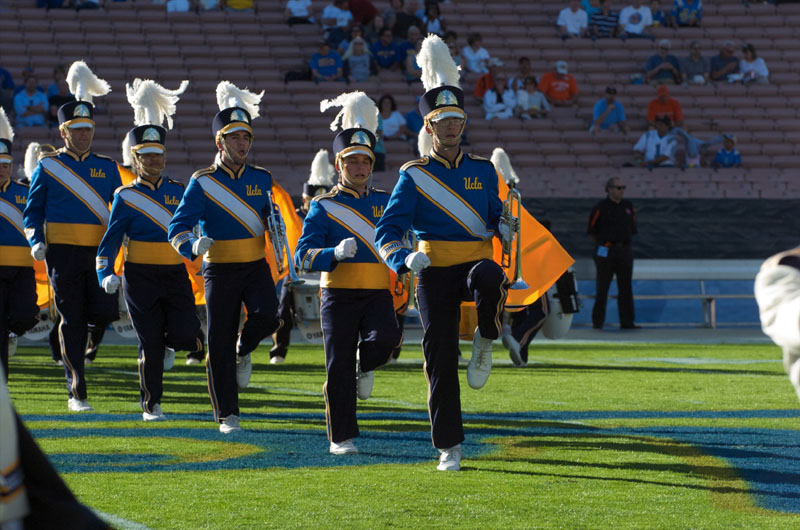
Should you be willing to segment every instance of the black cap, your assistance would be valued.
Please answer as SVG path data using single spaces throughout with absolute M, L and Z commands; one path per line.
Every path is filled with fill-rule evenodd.
M 328 187 L 324 185 L 315 185 L 304 182 L 302 195 L 312 198 L 315 197 L 328 191 Z
M 130 130 L 127 135 L 128 141 L 132 152 L 142 154 L 153 153 L 162 154 L 166 152 L 165 145 L 166 133 L 166 129 L 160 126 L 154 125 L 138 126 Z
M 58 115 L 59 125 L 69 128 L 90 127 L 94 127 L 95 123 L 93 119 L 94 107 L 92 104 L 84 101 L 72 101 L 61 106 L 58 110 Z
M 374 162 L 375 159 L 374 150 L 376 143 L 376 138 L 374 134 L 367 129 L 361 128 L 351 128 L 341 131 L 335 138 L 333 144 L 334 157 L 338 160 L 340 156 L 344 157 L 356 154 L 365 154 Z
M 436 120 L 451 117 L 466 119 L 466 113 L 464 109 L 464 94 L 462 90 L 454 86 L 444 85 L 439 87 L 432 89 L 425 93 L 419 103 L 420 114 L 427 120 L 438 121 Z
M 0 163 L 9 163 L 13 161 L 11 154 L 12 148 L 12 142 L 9 140 L 4 138 L 0 138 Z
M 218 112 L 212 121 L 212 133 L 216 139 L 219 135 L 223 135 L 242 130 L 246 131 L 253 135 L 251 124 L 252 119 L 248 111 L 240 107 L 231 107 Z

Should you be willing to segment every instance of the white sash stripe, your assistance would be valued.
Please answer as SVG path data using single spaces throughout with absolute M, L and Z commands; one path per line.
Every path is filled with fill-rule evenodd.
M 493 236 L 493 232 L 487 230 L 485 222 L 468 207 L 460 197 L 444 187 L 420 169 L 412 166 L 405 171 L 411 176 L 415 183 L 424 193 L 430 197 L 441 207 L 452 215 L 465 226 L 472 235 L 478 237 L 486 239 Z
M 22 213 L 10 203 L 4 200 L 0 199 L 0 214 L 8 219 L 20 232 L 24 233 L 24 221 Z
M 333 201 L 327 199 L 319 201 L 321 206 L 325 209 L 327 213 L 337 219 L 345 225 L 352 231 L 359 235 L 371 245 L 374 247 L 375 243 L 375 228 L 352 210 Z
M 167 233 L 169 224 L 172 218 L 172 214 L 153 199 L 131 189 L 123 189 L 118 193 L 121 199 L 130 205 L 144 212 L 162 228 Z
M 102 200 L 98 195 L 96 191 L 83 180 L 66 167 L 53 158 L 44 158 L 41 162 L 42 166 L 75 195 L 87 203 L 92 212 L 99 217 L 104 225 L 108 225 L 109 217 L 109 211 L 107 203 Z
M 265 227 L 259 215 L 255 214 L 250 207 L 228 189 L 216 182 L 211 178 L 207 176 L 203 176 L 196 178 L 204 191 L 218 201 L 233 214 L 236 219 L 244 225 L 257 236 L 262 236 L 265 232 Z

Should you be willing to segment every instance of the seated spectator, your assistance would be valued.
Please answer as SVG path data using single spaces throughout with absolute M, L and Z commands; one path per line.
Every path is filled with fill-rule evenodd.
M 763 58 L 759 58 L 753 45 L 748 43 L 742 47 L 743 57 L 740 61 L 739 66 L 740 73 L 742 76 L 742 81 L 746 84 L 750 83 L 769 84 L 769 71 Z
M 631 38 L 642 38 L 655 39 L 649 32 L 649 29 L 652 25 L 653 21 L 651 12 L 649 6 L 643 6 L 641 0 L 633 0 L 631 5 L 622 9 L 619 16 L 618 36 L 622 39 Z
M 485 119 L 489 121 L 495 118 L 502 119 L 508 119 L 513 116 L 517 106 L 516 98 L 514 92 L 507 88 L 507 78 L 502 71 L 497 74 L 495 86 L 486 92 L 483 99 L 483 105 L 485 113 Z
M 627 128 L 625 112 L 623 105 L 616 99 L 617 89 L 612 86 L 607 86 L 605 92 L 605 97 L 596 103 L 593 110 L 593 122 L 590 128 L 590 133 L 594 134 L 599 130 L 607 130 L 612 132 L 618 129 L 624 133 L 627 133 Z
M 444 36 L 446 29 L 446 25 L 440 13 L 440 6 L 436 3 L 430 3 L 426 2 L 425 15 L 423 19 L 422 18 L 424 33 L 427 34 L 435 34 L 441 37 Z
M 649 58 L 644 68 L 644 75 L 645 81 L 654 84 L 680 84 L 681 80 L 680 68 L 680 64 L 677 57 L 669 53 L 671 46 L 670 40 L 663 39 L 659 42 L 658 49 L 658 53 Z
M 47 93 L 48 98 L 59 93 L 59 82 L 66 79 L 66 70 L 64 65 L 56 65 L 53 70 L 53 82 L 48 86 Z
M 593 39 L 600 38 L 610 38 L 616 36 L 619 16 L 616 11 L 611 10 L 610 4 L 610 0 L 599 0 L 600 9 L 591 16 L 589 22 L 589 34 Z
M 661 8 L 660 0 L 652 0 L 650 3 L 650 9 L 653 22 L 653 27 L 670 27 L 673 25 L 671 20 L 664 12 Z
M 58 109 L 65 104 L 75 100 L 74 96 L 70 93 L 68 85 L 65 79 L 62 79 L 57 82 L 57 90 L 55 94 L 48 97 L 49 112 L 48 113 L 48 121 L 50 126 L 58 126 Z
M 586 11 L 580 8 L 580 2 L 577 0 L 571 0 L 568 7 L 561 10 L 556 23 L 561 39 L 565 40 L 569 38 L 582 37 L 585 35 L 588 27 L 588 17 Z
M 713 81 L 722 81 L 727 80 L 728 75 L 739 73 L 740 62 L 734 55 L 734 44 L 731 40 L 724 42 L 719 54 L 711 58 L 710 65 L 710 79 Z
M 473 94 L 476 99 L 483 100 L 484 96 L 488 90 L 494 88 L 495 84 L 495 79 L 502 73 L 504 64 L 499 58 L 493 57 L 489 61 L 489 73 L 482 75 L 477 82 Z
M 285 10 L 285 15 L 286 21 L 289 26 L 296 24 L 311 24 L 315 23 L 315 19 L 313 15 L 313 6 L 311 0 L 288 0 Z
M 353 16 L 349 9 L 349 5 L 348 0 L 335 0 L 323 9 L 321 17 L 322 21 L 322 27 L 325 37 L 330 43 L 332 47 L 336 48 L 341 41 L 348 37 L 351 28 L 353 24 Z
M 64 0 L 36 0 L 36 8 L 56 9 L 64 7 Z
M 254 12 L 254 0 L 224 0 L 224 10 L 231 13 L 236 12 L 241 13 Z
M 557 61 L 555 65 L 555 72 L 549 72 L 543 75 L 539 83 L 538 90 L 544 94 L 550 104 L 554 106 L 564 107 L 578 104 L 578 90 L 576 82 L 573 76 L 568 73 L 568 63 L 565 61 Z
M 405 117 L 397 109 L 397 105 L 394 98 L 390 95 L 386 94 L 379 99 L 378 106 L 379 111 L 383 124 L 383 140 L 400 140 L 405 141 L 409 139 L 416 139 L 413 132 L 407 127 Z
M 533 118 L 546 117 L 551 109 L 546 97 L 543 93 L 537 90 L 538 82 L 534 76 L 530 76 L 525 79 L 523 88 L 516 91 L 516 96 L 520 119 L 525 120 L 529 120 Z
M 343 62 L 341 57 L 336 51 L 332 50 L 328 40 L 323 40 L 319 46 L 319 51 L 311 56 L 310 67 L 313 81 L 317 83 L 323 81 L 344 81 L 343 72 Z
M 383 136 L 383 120 L 379 112 L 378 117 L 378 126 L 375 132 L 376 140 L 374 151 L 375 155 L 375 162 L 373 170 L 377 172 L 381 172 L 385 170 L 385 163 L 386 151 Z
M 166 9 L 167 13 L 178 12 L 189 12 L 191 6 L 189 0 L 166 0 Z
M 669 92 L 668 87 L 664 85 L 660 85 L 657 89 L 657 97 L 649 102 L 647 112 L 646 119 L 649 125 L 655 125 L 655 121 L 660 118 L 668 118 L 671 124 L 674 124 L 680 128 L 683 124 L 683 117 L 681 105 L 676 99 L 669 97 Z
M 9 71 L 1 67 L 0 68 L 0 106 L 5 109 L 7 114 L 11 115 L 13 111 L 14 90 L 15 86 L 12 76 Z
M 379 14 L 378 10 L 370 0 L 349 0 L 349 9 L 353 16 L 353 21 L 354 25 L 363 26 L 371 24 Z
M 457 43 L 457 33 L 453 31 L 448 31 L 445 35 L 443 39 L 447 45 L 451 56 L 455 62 L 457 66 L 460 66 L 462 62 Z
M 741 159 L 739 151 L 735 148 L 736 142 L 736 137 L 731 134 L 723 134 L 723 146 L 717 153 L 712 163 L 712 167 L 717 168 L 728 168 L 741 167 Z
M 407 58 L 409 55 L 414 56 L 416 53 L 417 46 L 422 40 L 422 34 L 419 28 L 415 26 L 410 26 L 405 39 L 398 44 L 399 61 L 405 66 L 407 62 Z
M 518 58 L 518 70 L 516 74 L 509 79 L 508 87 L 516 92 L 523 89 L 527 78 L 533 76 L 530 58 L 525 57 Z
M 672 9 L 670 13 L 673 26 L 700 26 L 702 18 L 702 0 L 674 0 Z
M 700 46 L 698 41 L 692 41 L 690 44 L 690 54 L 681 61 L 681 71 L 682 79 L 684 84 L 690 84 L 703 85 L 709 82 L 709 78 L 710 64 L 709 59 L 702 56 L 700 52 Z
M 351 30 L 349 37 L 342 40 L 337 47 L 337 51 L 340 55 L 344 55 L 350 46 L 350 43 L 357 38 L 364 38 L 364 31 L 362 27 L 358 25 L 354 25 Z
M 221 8 L 220 4 L 220 0 L 197 0 L 197 10 L 202 12 L 203 11 L 211 11 L 220 10 Z
M 400 59 L 400 54 L 398 49 L 398 45 L 393 42 L 393 35 L 391 29 L 385 27 L 380 34 L 379 40 L 374 43 L 371 48 L 371 53 L 376 62 L 377 66 L 381 69 L 390 70 L 395 70 L 399 69 L 401 64 Z
M 641 158 L 637 161 L 640 167 L 675 167 L 675 156 L 677 148 L 677 140 L 671 132 L 672 125 L 670 119 L 665 117 L 660 117 L 655 122 L 655 129 L 648 130 L 642 135 L 634 147 L 634 151 L 640 154 Z
M 416 138 L 420 131 L 424 125 L 424 120 L 419 111 L 419 105 L 420 96 L 417 96 L 413 110 L 405 113 L 404 117 L 406 121 L 406 127 L 412 132 L 412 137 Z
M 79 11 L 86 9 L 100 9 L 100 0 L 85 0 L 81 1 L 75 1 L 75 9 Z
M 46 116 L 49 110 L 48 102 L 46 94 L 37 87 L 37 77 L 33 74 L 29 74 L 25 80 L 24 89 L 14 96 L 14 108 L 17 118 L 16 127 L 44 126 L 46 122 Z
M 404 4 L 403 0 L 390 0 L 388 8 L 383 11 L 382 18 L 384 19 L 385 27 L 392 28 L 396 20 L 397 14 L 404 11 Z
M 593 15 L 601 10 L 601 6 L 602 0 L 581 0 L 580 7 L 587 13 L 587 17 L 590 21 Z
M 373 58 L 366 45 L 366 41 L 360 37 L 356 37 L 350 43 L 343 57 L 347 79 L 351 81 L 363 82 L 370 78 L 375 73 L 376 69 Z
M 423 39 L 419 38 L 416 43 L 415 49 L 407 54 L 405 60 L 405 69 L 406 81 L 410 84 L 416 82 L 421 81 L 422 72 L 421 67 L 417 61 L 417 57 L 421 49 Z M 412 27 L 411 29 L 416 29 Z
M 408 31 L 411 26 L 415 26 L 420 30 L 424 27 L 422 21 L 414 15 L 416 4 L 414 1 L 404 2 L 403 0 L 399 0 L 399 3 L 402 9 L 395 11 L 394 23 L 391 27 L 395 39 L 404 39 L 408 35 Z
M 488 73 L 488 63 L 490 56 L 487 50 L 482 47 L 482 38 L 479 32 L 468 35 L 468 45 L 462 49 L 461 55 L 463 62 L 463 66 L 468 71 L 473 73 L 484 74 Z

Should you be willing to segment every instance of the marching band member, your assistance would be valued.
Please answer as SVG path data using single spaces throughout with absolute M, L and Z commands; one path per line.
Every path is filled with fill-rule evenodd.
M 39 308 L 37 304 L 36 286 L 30 248 L 24 234 L 23 212 L 28 195 L 28 184 L 11 178 L 13 163 L 11 152 L 14 133 L 4 110 L 0 107 L 0 359 L 6 378 L 8 373 L 9 347 L 9 331 L 18 336 L 32 328 L 38 321 Z
M 58 111 L 59 128 L 66 147 L 42 157 L 32 175 L 30 191 L 24 214 L 25 230 L 34 260 L 45 259 L 54 293 L 56 306 L 63 319 L 58 327 L 69 395 L 68 408 L 73 411 L 92 411 L 88 402 L 84 367 L 89 322 L 104 328 L 119 317 L 118 298 L 103 291 L 97 284 L 95 273 L 95 255 L 109 220 L 109 207 L 114 191 L 122 184 L 116 163 L 110 158 L 90 152 L 94 131 L 92 98 L 110 93 L 110 85 L 95 76 L 83 61 L 77 61 L 68 69 L 67 82 L 77 100 L 61 106 Z
M 336 171 L 333 165 L 328 161 L 328 150 L 322 149 L 317 152 L 312 163 L 308 181 L 303 185 L 302 206 L 295 211 L 302 220 L 307 215 L 313 198 L 329 191 L 335 184 Z M 281 288 L 278 310 L 278 316 L 284 323 L 273 336 L 274 345 L 270 351 L 270 364 L 280 364 L 284 362 L 289 347 L 294 320 L 295 309 L 293 288 L 285 278 Z
M 165 140 L 167 131 L 161 125 L 165 119 L 171 129 L 175 104 L 188 85 L 185 80 L 177 91 L 168 91 L 153 81 L 135 79 L 132 85 L 127 85 L 128 100 L 135 112 L 135 127 L 127 133 L 133 170 L 138 177 L 130 184 L 120 188 L 115 192 L 108 228 L 97 250 L 97 277 L 100 285 L 109 294 L 117 293 L 121 280 L 114 272 L 114 262 L 125 237 L 129 238 L 122 283 L 129 315 L 139 342 L 138 368 L 143 421 L 165 420 L 161 407 L 166 346 L 173 350 L 195 351 L 202 350 L 200 324 L 195 313 L 194 297 L 182 258 L 170 245 L 167 239 L 168 226 L 184 192 L 183 184 L 162 176 L 166 160 Z
M 376 227 L 376 243 L 382 257 L 397 274 L 412 270 L 418 274 L 416 295 L 424 331 L 423 346 L 425 369 L 429 384 L 429 405 L 433 444 L 440 452 L 439 471 L 460 470 L 461 446 L 464 436 L 461 414 L 458 374 L 458 333 L 461 301 L 468 298 L 477 302 L 478 326 L 474 334 L 473 354 L 467 370 L 467 381 L 472 388 L 480 389 L 487 381 L 491 368 L 492 341 L 500 335 L 507 280 L 502 268 L 492 260 L 493 248 L 492 239 L 498 231 L 504 238 L 513 238 L 513 233 L 507 225 L 501 222 L 502 204 L 498 194 L 497 173 L 489 160 L 461 152 L 460 144 L 466 121 L 463 92 L 458 86 L 458 71 L 444 42 L 436 35 L 425 38 L 418 59 L 423 71 L 422 78 L 426 91 L 418 106 L 425 120 L 425 128 L 433 137 L 433 147 L 429 154 L 404 165 L 385 212 Z M 409 227 L 417 237 L 420 250 L 413 252 L 403 244 L 403 237 Z
M 212 131 L 218 152 L 214 165 L 195 172 L 169 225 L 169 241 L 180 254 L 191 260 L 198 255 L 204 255 L 204 275 L 208 326 L 208 353 L 206 362 L 209 392 L 215 420 L 223 434 L 241 430 L 239 422 L 238 389 L 247 387 L 252 369 L 251 353 L 263 338 L 273 333 L 279 326 L 276 290 L 265 255 L 265 218 L 271 214 L 273 206 L 269 196 L 273 186 L 272 176 L 266 169 L 246 164 L 246 160 L 253 143 L 251 120 L 258 117 L 258 106 L 263 95 L 241 90 L 224 80 L 217 86 L 217 99 L 220 110 L 212 122 Z M 242 303 L 246 308 L 247 318 L 241 331 L 239 325 Z M 192 230 L 199 221 L 202 236 L 197 237 Z
M 374 102 L 362 92 L 351 92 L 321 103 L 322 112 L 335 105 L 344 107 L 330 127 L 335 131 L 340 118 L 342 129 L 333 142 L 336 169 L 339 173 L 339 182 L 333 190 L 312 200 L 295 253 L 296 265 L 306 271 L 321 271 L 321 318 L 324 335 L 327 379 L 323 387 L 326 406 L 326 422 L 331 454 L 351 454 L 359 452 L 353 441 L 359 434 L 356 416 L 356 397 L 363 400 L 370 396 L 374 378 L 373 370 L 386 363 L 393 349 L 402 339 L 395 317 L 388 270 L 374 247 L 375 225 L 383 213 L 389 199 L 389 194 L 369 186 L 375 159 L 374 148 L 376 141 L 374 132 L 378 124 L 378 112 Z

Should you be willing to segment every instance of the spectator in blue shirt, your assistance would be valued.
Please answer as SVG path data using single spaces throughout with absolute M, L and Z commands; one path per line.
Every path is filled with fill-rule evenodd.
M 660 0 L 652 0 L 650 4 L 651 14 L 653 22 L 653 27 L 669 27 L 673 25 L 671 18 L 667 16 L 661 8 Z
M 371 49 L 372 55 L 380 69 L 395 70 L 399 68 L 401 64 L 398 47 L 393 41 L 393 36 L 391 28 L 384 28 L 380 34 L 379 40 L 373 44 Z
M 53 70 L 53 82 L 48 86 L 47 93 L 48 98 L 59 94 L 59 81 L 66 79 L 66 70 L 64 65 L 56 65 Z
M 6 111 L 6 113 L 10 115 L 13 111 L 14 86 L 13 78 L 10 73 L 4 68 L 0 67 L 0 104 Z
M 658 45 L 658 53 L 650 57 L 645 65 L 644 72 L 645 81 L 657 84 L 680 84 L 681 80 L 680 71 L 680 64 L 678 58 L 670 53 L 671 44 L 668 39 L 662 39 Z
M 319 52 L 312 55 L 310 62 L 310 66 L 313 80 L 317 83 L 324 81 L 344 81 L 343 70 L 343 61 L 340 55 L 336 51 L 332 50 L 330 44 L 326 41 L 321 41 L 319 48 Z
M 35 75 L 29 74 L 25 81 L 24 89 L 17 94 L 14 98 L 14 107 L 17 117 L 17 127 L 44 126 L 49 106 L 46 94 L 37 88 L 37 79 Z
M 674 0 L 673 7 L 670 13 L 673 25 L 682 26 L 700 26 L 702 18 L 702 0 Z
M 404 114 L 406 122 L 406 126 L 409 130 L 413 132 L 415 136 L 419 134 L 419 132 L 424 125 L 424 120 L 419 111 L 418 104 L 421 97 L 417 96 L 416 103 L 411 111 Z
M 733 134 L 723 134 L 723 146 L 717 153 L 712 163 L 713 168 L 726 168 L 741 167 L 741 159 L 739 151 L 735 148 L 736 138 Z
M 594 134 L 599 130 L 605 130 L 614 131 L 618 129 L 624 133 L 627 133 L 627 128 L 625 112 L 623 105 L 615 99 L 617 91 L 614 86 L 608 86 L 605 91 L 605 97 L 595 104 L 593 114 L 593 122 L 590 128 L 590 133 Z

